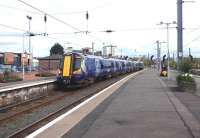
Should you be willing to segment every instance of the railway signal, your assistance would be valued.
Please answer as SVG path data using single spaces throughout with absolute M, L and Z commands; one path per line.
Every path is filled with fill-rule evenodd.
M 87 10 L 86 15 L 86 20 L 90 19 L 89 18 L 89 15 Z
M 165 56 L 164 54 L 162 62 L 164 63 L 166 58 L 166 54 Z
M 153 60 L 154 55 L 152 55 L 150 59 L 151 59 L 152 62 Z
M 193 56 L 191 55 L 189 55 L 191 61 L 193 61 Z
M 46 36 L 47 35 L 46 30 L 47 30 L 46 27 L 47 17 L 45 13 L 44 17 L 45 27 L 45 31 L 44 36 Z

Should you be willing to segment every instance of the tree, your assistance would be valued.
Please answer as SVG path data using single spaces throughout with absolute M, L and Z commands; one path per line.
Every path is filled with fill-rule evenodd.
M 64 49 L 59 43 L 55 43 L 51 48 L 50 51 L 50 55 L 63 55 L 64 53 Z

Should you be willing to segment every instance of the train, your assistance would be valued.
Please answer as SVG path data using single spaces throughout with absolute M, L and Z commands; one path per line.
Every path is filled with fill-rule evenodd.
M 106 57 L 90 55 L 76 52 L 70 52 L 65 54 L 64 54 L 60 62 L 58 73 L 56 78 L 56 82 L 58 86 L 66 87 L 77 86 L 82 86 L 86 84 L 91 84 L 92 82 L 93 84 L 96 79 L 104 79 L 114 77 L 119 75 L 136 71 L 140 70 L 144 68 L 144 66 L 143 62 L 138 62 L 129 60 L 125 60 L 114 58 L 106 58 Z

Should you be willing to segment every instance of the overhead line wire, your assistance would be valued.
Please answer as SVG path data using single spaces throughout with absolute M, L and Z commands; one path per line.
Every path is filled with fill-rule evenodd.
M 189 42 L 185 45 L 183 46 L 187 46 L 196 41 L 200 39 L 200 36 L 197 37 Z
M 21 0 L 16 0 L 36 10 L 44 14 L 45 14 L 50 17 L 68 26 L 78 31 L 83 32 L 83 31 L 65 22 L 53 16 L 52 15 L 45 12 L 44 11 L 37 8 Z M 94 38 L 102 43 L 103 43 L 102 40 L 98 39 L 98 38 L 93 36 L 89 34 L 88 35 Z
M 73 28 L 74 30 L 81 31 L 81 30 L 65 22 L 61 20 L 56 17 L 52 16 L 52 15 L 45 12 L 44 11 L 37 8 L 21 0 L 16 0 L 36 10 L 52 18 L 53 19 L 58 21 L 68 26 L 69 27 Z
M 69 42 L 68 40 L 68 42 L 64 40 L 58 38 L 46 36 L 48 38 L 57 40 L 62 41 L 67 44 L 68 43 L 74 45 L 80 46 L 83 47 L 82 45 L 72 42 Z
M 15 27 L 2 24 L 0 24 L 0 26 L 1 26 L 11 29 L 20 31 L 25 32 L 26 32 L 28 31 L 20 28 Z
M 40 14 L 38 12 L 34 12 L 27 10 L 19 8 L 14 7 L 1 4 L 0 3 L 0 7 L 12 9 L 17 10 L 22 12 L 26 12 L 36 14 Z
M 90 12 L 96 10 L 105 6 L 106 6 L 106 3 L 102 4 L 104 5 L 99 5 L 95 7 L 85 10 L 76 11 L 72 12 L 65 12 L 55 13 L 51 13 L 51 14 L 55 15 L 58 14 L 56 15 L 63 14 L 73 14 L 86 13 L 87 11 Z
M 41 15 L 44 13 L 41 14 L 41 12 L 39 13 L 40 12 L 35 12 L 20 8 L 10 6 L 6 5 L 0 4 L 0 7 L 11 9 L 16 10 L 23 12 L 25 12 L 35 14 L 39 14 Z M 48 13 L 52 15 L 56 15 L 59 14 L 57 15 L 62 14 L 75 14 L 84 13 L 87 11 L 75 11 L 73 12 L 65 12 L 61 13 L 63 12 L 57 13 Z

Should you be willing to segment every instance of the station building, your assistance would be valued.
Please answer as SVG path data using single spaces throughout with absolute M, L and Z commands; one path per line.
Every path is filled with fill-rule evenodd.
M 28 69 L 29 64 L 30 66 L 30 54 L 26 53 L 21 53 L 5 52 L 0 52 L 0 72 L 5 72 L 3 71 L 7 70 L 15 72 L 22 71 L 22 67 L 24 63 L 25 71 L 29 70 Z M 33 64 L 32 62 L 32 67 L 36 68 L 38 66 L 37 62 L 39 62 L 35 59 L 32 60 Z
M 23 60 L 24 60 L 24 64 L 26 67 L 29 63 L 29 54 L 16 53 L 10 52 L 0 52 L 0 72 L 1 72 L 7 69 L 7 70 L 14 71 L 18 69 L 16 68 L 20 68 L 23 64 Z

